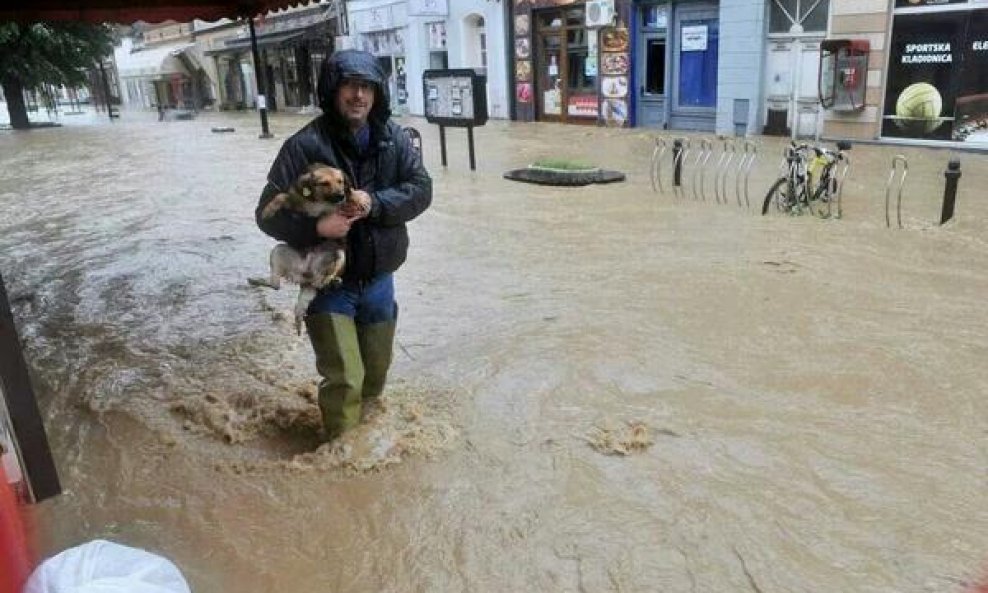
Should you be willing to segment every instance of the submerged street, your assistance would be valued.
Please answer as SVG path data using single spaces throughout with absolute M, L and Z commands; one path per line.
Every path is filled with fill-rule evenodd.
M 410 224 L 411 253 L 396 278 L 401 313 L 386 412 L 336 446 L 319 447 L 313 357 L 307 341 L 292 330 L 293 286 L 277 292 L 247 286 L 246 278 L 265 274 L 272 241 L 253 224 L 254 207 L 280 143 L 309 119 L 285 114 L 272 117 L 273 140 L 259 140 L 256 114 L 202 114 L 193 121 L 158 122 L 155 114 L 127 113 L 112 125 L 96 118 L 58 128 L 0 133 L 0 260 L 65 492 L 31 511 L 45 556 L 98 537 L 163 554 L 177 564 L 196 593 L 293 591 L 400 592 L 602 592 L 825 591 L 962 593 L 988 569 L 988 308 L 988 200 L 988 156 L 964 153 L 955 222 L 938 227 L 947 151 L 855 145 L 840 220 L 758 214 L 758 205 L 778 171 L 784 140 L 757 137 L 760 155 L 750 181 L 751 209 L 704 200 L 652 192 L 648 171 L 657 132 L 496 121 L 476 130 L 478 171 L 469 171 L 465 130 L 448 128 L 449 168 L 440 166 L 438 129 L 420 119 L 403 120 L 420 130 L 436 196 L 430 209 Z M 625 183 L 554 189 L 510 182 L 501 175 L 542 158 L 571 158 L 628 174 Z M 892 157 L 900 152 L 910 161 L 902 208 L 905 230 L 885 229 L 885 186 Z

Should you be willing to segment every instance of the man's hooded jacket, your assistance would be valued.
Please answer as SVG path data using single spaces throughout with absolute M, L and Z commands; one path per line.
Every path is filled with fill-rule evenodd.
M 345 50 L 336 52 L 321 64 L 317 92 L 322 114 L 285 141 L 268 174 L 267 183 L 256 212 L 257 223 L 265 233 L 298 249 L 310 247 L 324 240 L 317 233 L 315 219 L 284 209 L 266 220 L 260 217 L 261 209 L 278 193 L 287 190 L 310 164 L 318 162 L 339 168 L 351 177 L 355 187 L 368 192 L 373 200 L 369 216 L 354 223 L 347 237 L 348 257 L 344 279 L 368 280 L 378 275 L 395 271 L 406 259 L 408 244 L 406 223 L 424 211 L 431 203 L 432 184 L 418 153 L 401 127 L 390 120 L 391 114 L 387 80 L 375 57 L 363 51 Z M 346 121 L 336 109 L 336 93 L 344 78 L 364 79 L 375 85 L 374 103 L 368 117 L 370 140 L 364 149 L 358 146 Z

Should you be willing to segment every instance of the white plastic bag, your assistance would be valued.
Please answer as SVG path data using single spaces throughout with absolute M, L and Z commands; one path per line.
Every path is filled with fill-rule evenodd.
M 191 593 L 188 585 L 175 565 L 167 559 L 141 550 L 102 540 L 96 540 L 67 550 L 43 562 L 28 579 L 23 593 Z

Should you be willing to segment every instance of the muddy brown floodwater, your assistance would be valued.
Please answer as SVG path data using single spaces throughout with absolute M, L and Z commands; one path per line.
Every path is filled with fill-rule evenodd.
M 204 115 L 194 121 L 157 123 L 151 115 L 127 114 L 117 123 L 0 134 L 0 265 L 12 296 L 65 491 L 33 512 L 45 554 L 101 536 L 173 558 L 198 593 L 294 591 L 399 592 L 678 592 L 749 591 L 960 592 L 988 566 L 988 201 L 988 157 L 965 153 L 956 222 L 936 227 L 947 152 L 903 148 L 910 162 L 902 231 L 885 230 L 883 186 L 894 148 L 856 146 L 841 220 L 773 216 L 651 192 L 647 171 L 653 132 L 494 122 L 477 130 L 478 172 L 469 172 L 463 130 L 450 130 L 450 167 L 440 168 L 436 129 L 418 119 L 435 185 L 434 206 L 411 225 L 412 253 L 396 279 L 402 315 L 388 409 L 340 444 L 318 448 L 311 352 L 291 328 L 292 291 L 266 292 L 246 286 L 245 278 L 263 272 L 271 242 L 252 223 L 254 203 L 280 142 L 306 119 L 274 116 L 275 141 L 259 141 L 254 115 Z M 628 173 L 627 183 L 571 189 L 537 187 L 502 180 L 501 173 L 544 157 L 572 157 Z M 782 142 L 760 138 L 762 158 L 752 175 L 752 200 L 759 201 L 777 168 Z M 232 125 L 236 133 L 210 133 L 216 125 Z

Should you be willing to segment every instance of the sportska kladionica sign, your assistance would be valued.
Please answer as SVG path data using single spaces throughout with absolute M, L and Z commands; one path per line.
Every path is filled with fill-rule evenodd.
M 893 21 L 882 130 L 883 136 L 948 141 L 988 143 L 988 8 L 912 14 L 897 14 Z M 956 4 L 958 0 L 897 0 L 896 7 Z

